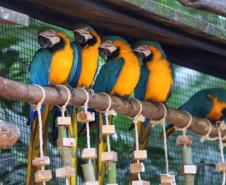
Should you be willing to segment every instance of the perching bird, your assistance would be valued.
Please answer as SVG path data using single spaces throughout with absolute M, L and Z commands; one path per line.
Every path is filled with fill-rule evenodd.
M 70 73 L 74 63 L 73 64 L 74 53 L 72 48 L 70 42 L 69 38 L 62 32 L 52 32 L 56 38 L 60 41 L 56 43 L 53 46 L 49 47 L 49 42 L 41 37 L 40 36 L 39 41 L 43 49 L 38 50 L 33 58 L 30 68 L 30 83 L 39 85 L 43 86 L 47 86 L 50 84 L 66 84 Z M 27 185 L 34 184 L 34 170 L 31 163 L 33 158 L 39 156 L 39 140 L 38 129 L 37 116 L 35 111 L 31 109 L 30 112 L 30 121 L 32 129 L 30 141 L 28 151 L 28 162 L 27 179 L 26 181 Z M 46 150 L 47 144 L 47 140 L 48 128 L 47 121 L 48 113 L 50 109 L 48 105 L 42 108 L 42 115 L 44 135 L 43 134 L 44 146 L 44 150 Z
M 194 116 L 199 117 L 210 120 L 212 124 L 216 124 L 216 120 L 217 121 L 223 120 L 226 124 L 226 91 L 225 89 L 217 88 L 211 88 L 207 89 L 204 89 L 197 92 L 188 99 L 186 103 L 185 103 L 178 109 L 188 112 Z M 166 131 L 168 136 L 174 132 L 175 132 L 175 128 L 171 124 L 167 126 L 167 130 Z
M 136 98 L 143 101 L 148 101 L 162 103 L 166 103 L 171 94 L 173 88 L 174 82 L 174 73 L 173 69 L 171 65 L 167 59 L 166 55 L 159 43 L 151 41 L 139 41 L 136 45 L 135 43 L 134 51 L 143 64 L 139 81 L 134 93 Z M 141 150 L 146 149 L 152 125 L 147 123 L 149 122 L 146 118 L 144 124 L 138 124 L 139 144 Z
M 74 50 L 75 52 L 76 50 L 76 57 L 75 59 L 77 63 L 77 67 L 75 71 L 71 72 L 71 77 L 68 82 L 69 85 L 74 88 L 77 87 L 89 88 L 92 86 L 94 79 L 98 66 L 98 61 L 99 53 L 98 49 L 100 45 L 101 41 L 101 39 L 97 32 L 90 26 L 86 24 L 80 24 L 75 27 L 74 33 L 75 41 L 71 43 Z M 74 155 L 72 162 L 72 165 L 75 169 L 75 175 L 77 172 L 77 162 L 76 160 L 78 132 L 77 113 L 77 109 L 69 106 L 68 110 L 73 118 L 73 123 L 69 128 L 69 136 L 71 137 L 75 137 L 76 139 L 76 146 L 72 148 L 72 152 Z M 77 181 L 77 175 L 76 175 L 72 177 L 71 178 L 71 183 L 72 185 L 76 183 Z
M 120 37 L 116 36 L 110 36 L 105 38 L 99 49 L 100 55 L 106 58 L 105 63 L 102 67 L 96 79 L 95 84 L 93 89 L 97 92 L 104 92 L 113 95 L 117 95 L 121 97 L 129 96 L 133 93 L 136 86 L 138 82 L 140 74 L 140 65 L 139 61 L 126 41 Z M 104 163 L 101 160 L 101 153 L 106 151 L 106 142 L 104 137 L 103 139 L 100 129 L 104 123 L 102 114 L 98 115 L 99 119 L 98 125 L 97 123 L 98 131 L 98 178 L 99 184 L 102 185 L 104 177 L 105 171 Z

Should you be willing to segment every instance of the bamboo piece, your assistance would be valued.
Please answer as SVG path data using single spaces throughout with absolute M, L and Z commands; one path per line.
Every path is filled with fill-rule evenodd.
M 114 162 L 108 162 L 106 165 L 106 169 L 107 173 L 106 171 L 107 177 L 107 185 L 112 184 L 116 184 L 114 185 L 118 184 L 116 182 L 117 177 L 116 179 L 116 173 L 117 175 L 116 170 L 116 163 Z
M 92 163 L 89 163 L 81 165 L 82 167 L 82 169 L 84 177 L 85 182 L 96 182 L 95 177 L 93 164 Z

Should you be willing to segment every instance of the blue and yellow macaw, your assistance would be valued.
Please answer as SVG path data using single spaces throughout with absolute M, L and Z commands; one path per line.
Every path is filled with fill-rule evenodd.
M 188 99 L 179 109 L 188 112 L 194 116 L 210 120 L 212 124 L 216 125 L 216 122 L 222 120 L 226 123 L 226 90 L 221 88 L 210 88 L 208 89 L 204 89 L 197 92 Z M 175 132 L 175 129 L 171 123 L 167 127 L 167 134 L 168 136 L 174 132 Z
M 166 55 L 159 43 L 151 41 L 140 41 L 135 44 L 134 51 L 143 64 L 139 81 L 134 94 L 137 99 L 144 101 L 148 101 L 162 103 L 166 103 L 171 94 L 173 88 L 174 82 L 174 73 L 173 69 L 171 65 L 167 59 Z M 138 124 L 139 142 L 140 149 L 142 150 L 146 149 L 152 125 L 148 123 L 148 119 L 142 124 Z
M 126 41 L 120 37 L 116 36 L 111 36 L 104 38 L 104 41 L 99 48 L 100 54 L 106 58 L 105 63 L 102 67 L 96 79 L 95 84 L 93 89 L 97 92 L 104 92 L 113 95 L 117 95 L 121 97 L 129 96 L 133 93 L 136 86 L 138 82 L 140 74 L 140 65 L 139 61 Z M 101 153 L 106 151 L 106 143 L 100 130 L 103 124 L 104 120 L 102 115 L 99 115 L 98 132 L 98 171 L 97 169 L 99 185 L 102 185 L 103 183 L 105 172 L 105 166 L 101 159 Z
M 46 42 L 40 38 L 40 42 L 43 48 L 38 50 L 33 58 L 30 68 L 30 84 L 37 84 L 43 86 L 47 86 L 50 84 L 66 84 L 68 80 L 72 68 L 76 68 L 76 65 L 73 60 L 75 54 L 71 46 L 69 38 L 62 32 L 56 32 L 55 36 L 59 38 L 59 42 L 52 47 L 48 47 L 48 42 Z M 40 151 L 39 150 L 39 141 L 37 117 L 35 111 L 31 109 L 30 112 L 30 121 L 32 129 L 31 134 L 28 150 L 28 164 L 26 184 L 30 185 L 34 184 L 34 173 L 35 169 L 32 166 L 32 159 L 39 156 Z M 44 134 L 43 138 L 44 140 L 44 151 L 47 147 L 48 128 L 47 121 L 48 113 L 50 109 L 49 105 L 42 108 L 43 132 Z
M 92 86 L 94 79 L 98 66 L 98 61 L 99 53 L 98 49 L 100 45 L 101 41 L 101 39 L 97 32 L 90 26 L 85 24 L 80 24 L 75 27 L 74 33 L 75 39 L 75 41 L 71 43 L 73 48 L 76 53 L 76 57 L 77 65 L 76 70 L 72 71 L 68 83 L 72 88 L 79 87 L 89 88 Z M 71 178 L 71 185 L 72 185 L 76 184 L 77 180 L 77 163 L 76 159 L 77 159 L 76 155 L 77 151 L 78 127 L 77 118 L 77 109 L 71 107 L 68 109 L 73 118 L 73 123 L 69 128 L 69 136 L 72 137 L 76 138 L 76 146 L 72 148 L 72 152 L 74 155 L 72 162 L 72 164 L 75 169 L 75 176 Z

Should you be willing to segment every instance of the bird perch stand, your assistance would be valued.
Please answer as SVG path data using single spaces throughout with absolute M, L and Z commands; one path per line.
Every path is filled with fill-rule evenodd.
M 0 149 L 7 149 L 13 146 L 17 141 L 19 137 L 19 130 L 16 124 L 9 122 L 5 122 L 7 121 L 0 120 Z

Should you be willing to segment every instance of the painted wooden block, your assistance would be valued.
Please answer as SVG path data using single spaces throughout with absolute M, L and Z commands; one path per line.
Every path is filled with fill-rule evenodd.
M 113 151 L 109 151 L 111 152 L 104 152 L 103 151 L 101 160 L 106 162 L 109 161 L 117 161 L 118 160 L 117 155 L 117 153 Z
M 162 174 L 160 175 L 161 185 L 166 184 L 170 184 L 171 185 L 175 184 L 175 176 L 174 175 L 166 174 Z
M 69 166 L 65 167 L 64 167 L 56 169 L 56 177 L 61 178 L 67 178 L 73 176 L 75 176 L 75 169 Z
M 35 181 L 36 183 L 43 182 L 47 182 L 51 180 L 52 178 L 52 174 L 51 170 L 37 170 L 39 171 L 35 172 Z
M 98 181 L 87 181 L 89 182 L 85 182 L 84 185 L 99 185 Z
M 58 139 L 57 142 L 57 146 L 60 147 L 74 147 L 75 145 L 75 139 L 73 138 L 64 138 L 62 139 Z
M 226 172 L 226 162 L 220 162 L 216 164 L 216 170 L 220 172 Z
M 45 166 L 50 164 L 50 158 L 47 156 L 42 157 L 44 158 L 39 157 L 35 157 L 32 161 L 32 165 L 35 166 L 40 166 L 38 167 L 42 166 Z
M 87 113 L 82 111 L 78 113 L 77 116 L 78 122 L 85 123 L 95 121 L 95 113 L 94 112 L 90 113 L 92 112 L 87 112 Z
M 191 146 L 192 142 L 192 136 L 188 135 L 178 135 L 177 138 L 176 142 L 176 146 L 185 146 L 183 145 Z
M 180 170 L 180 174 L 179 172 L 180 176 L 189 175 L 195 175 L 197 173 L 197 169 L 196 165 L 183 165 Z
M 134 153 L 134 159 L 137 160 L 142 160 L 140 161 L 145 160 L 147 159 L 147 150 L 135 150 Z
M 150 182 L 149 181 L 145 181 L 141 180 L 139 181 L 132 181 L 132 185 L 150 185 Z
M 85 160 L 92 159 L 96 159 L 97 157 L 97 153 L 95 148 L 86 148 L 84 149 L 83 149 L 81 157 L 83 157 L 81 158 Z
M 62 126 L 69 127 L 71 124 L 71 117 L 57 117 L 56 120 L 56 124 L 57 128 L 58 126 Z
M 143 164 L 144 163 L 133 163 L 135 164 L 130 164 L 130 172 L 131 174 L 135 174 L 145 172 L 145 168 Z
M 115 134 L 115 125 L 103 125 L 102 128 L 102 134 L 105 135 L 111 135 Z

